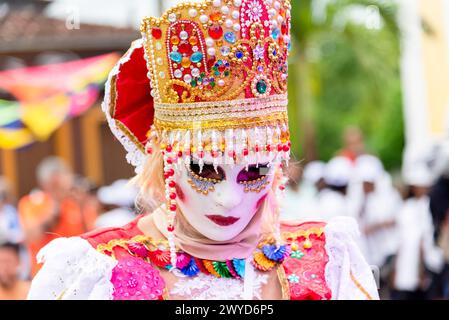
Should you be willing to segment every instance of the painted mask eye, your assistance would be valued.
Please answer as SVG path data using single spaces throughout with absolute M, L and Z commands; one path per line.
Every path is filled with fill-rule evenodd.
M 200 171 L 200 167 L 196 162 L 191 162 L 187 168 L 188 172 L 188 182 L 194 190 L 205 195 L 215 190 L 214 185 L 220 182 L 225 179 L 225 175 L 224 171 L 221 167 L 217 167 L 217 172 L 212 164 L 204 164 L 201 173 Z
M 237 178 L 237 183 L 238 183 L 244 186 L 244 192 L 254 192 L 258 193 L 264 189 L 270 182 L 268 178 L 269 169 L 267 165 L 260 165 L 256 167 L 256 165 L 250 165 L 247 171 L 245 167 L 238 175 Z
M 220 167 L 217 167 L 217 171 L 215 171 L 214 166 L 211 164 L 204 164 L 201 173 L 200 172 L 200 167 L 197 163 L 191 162 L 190 167 L 190 171 L 196 175 L 202 178 L 209 179 L 211 179 L 217 182 L 219 182 L 225 179 L 225 174 L 224 170 Z
M 250 165 L 246 171 L 246 168 L 245 168 L 239 172 L 238 176 L 237 177 L 237 182 L 240 183 L 246 183 L 256 181 L 266 177 L 269 172 L 270 168 L 269 169 L 268 164 L 259 164 L 259 166 L 254 165 Z

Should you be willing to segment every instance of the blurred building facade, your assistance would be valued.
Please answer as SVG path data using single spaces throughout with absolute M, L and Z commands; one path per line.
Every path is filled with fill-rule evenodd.
M 427 150 L 433 145 L 449 138 L 449 91 L 447 87 L 449 82 L 449 0 L 399 0 L 400 10 L 400 20 L 403 38 L 402 47 L 402 80 L 404 103 L 404 110 L 406 130 L 406 149 L 404 157 L 404 162 L 414 161 L 417 154 Z
M 124 53 L 129 47 L 130 42 L 139 37 L 139 31 L 133 28 L 121 28 L 83 23 L 72 25 L 73 21 L 51 18 L 44 13 L 51 1 L 15 0 L 2 1 L 0 11 L 0 70 L 62 62 L 113 52 Z M 98 101 L 94 106 L 81 116 L 66 122 L 51 137 L 48 141 L 35 143 L 24 148 L 16 150 L 0 150 L 0 175 L 6 176 L 13 186 L 13 192 L 16 197 L 24 195 L 36 186 L 35 168 L 42 159 L 50 155 L 61 156 L 76 172 L 89 178 L 93 183 L 98 185 L 110 183 L 120 178 L 128 177 L 133 174 L 132 168 L 124 160 L 125 153 L 117 140 L 111 135 Z M 0 90 L 0 98 L 10 100 L 15 98 Z

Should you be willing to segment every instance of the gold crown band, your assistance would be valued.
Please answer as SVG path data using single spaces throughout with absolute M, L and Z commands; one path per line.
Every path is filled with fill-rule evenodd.
M 205 121 L 209 121 L 232 118 L 237 119 L 242 119 L 259 117 L 269 115 L 273 113 L 287 112 L 287 106 L 281 106 L 277 107 L 271 106 L 261 110 L 247 111 L 248 110 L 239 111 L 234 111 L 224 110 L 211 113 L 212 112 L 205 113 L 200 111 L 198 113 L 190 111 L 173 113 L 169 113 L 157 112 L 155 117 L 160 120 L 167 121 L 184 122 Z
M 248 99 L 244 99 L 229 101 L 214 102 L 214 103 L 207 102 L 182 104 L 155 104 L 155 118 L 162 122 L 169 123 L 197 123 L 194 125 L 204 127 L 205 121 L 210 129 L 209 123 L 221 122 L 225 119 L 230 119 L 232 124 L 238 120 L 240 124 L 247 119 L 257 119 L 274 114 L 278 114 L 287 113 L 287 109 L 288 101 L 286 95 L 278 95 L 265 98 Z M 261 121 L 257 120 L 258 124 Z
M 201 121 L 197 116 L 194 121 L 190 120 L 178 121 L 168 121 L 155 118 L 154 124 L 157 129 L 164 130 L 168 130 L 183 129 L 187 130 L 206 129 L 214 129 L 218 130 L 251 128 L 265 126 L 273 126 L 281 124 L 288 124 L 288 116 L 286 111 L 279 112 L 274 112 L 270 114 L 256 117 L 236 118 L 233 118 L 228 114 L 224 119 L 208 120 Z
M 184 110 L 211 109 L 223 107 L 239 108 L 243 108 L 251 110 L 255 110 L 258 108 L 264 108 L 268 106 L 279 106 L 281 105 L 286 106 L 288 102 L 287 94 L 280 94 L 266 97 L 253 98 L 222 101 L 201 102 L 187 103 L 159 103 L 155 102 L 154 106 L 156 111 L 159 110 Z

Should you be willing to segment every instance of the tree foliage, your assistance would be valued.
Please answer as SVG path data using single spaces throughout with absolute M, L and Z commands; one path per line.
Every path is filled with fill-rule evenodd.
M 327 160 L 341 147 L 341 134 L 346 125 L 356 125 L 362 128 L 365 135 L 368 149 L 381 157 L 386 167 L 392 169 L 400 166 L 404 141 L 401 91 L 399 65 L 399 31 L 396 17 L 397 9 L 392 1 L 369 0 L 292 0 L 292 33 L 293 49 L 291 53 L 290 64 L 289 94 L 290 100 L 289 110 L 293 149 L 297 157 L 307 161 L 316 158 Z M 378 17 L 378 23 L 370 28 L 369 21 L 354 18 L 354 16 L 363 17 L 368 12 L 375 13 L 369 17 Z M 324 4 L 320 13 L 316 8 L 319 3 Z

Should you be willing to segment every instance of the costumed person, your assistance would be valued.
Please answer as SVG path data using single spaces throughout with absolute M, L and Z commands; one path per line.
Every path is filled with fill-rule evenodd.
M 290 148 L 287 112 L 287 57 L 290 44 L 290 1 L 248 0 L 220 1 L 205 0 L 199 3 L 183 3 L 169 10 L 159 18 L 145 18 L 141 27 L 142 39 L 133 43 L 130 49 L 111 72 L 106 89 L 106 97 L 103 107 L 112 130 L 128 151 L 128 160 L 137 167 L 137 182 L 141 188 L 140 200 L 145 212 L 131 223 L 121 228 L 103 229 L 76 237 L 56 239 L 39 252 L 38 258 L 44 266 L 31 284 L 30 299 L 378 299 L 378 294 L 374 278 L 356 243 L 357 228 L 354 220 L 337 219 L 327 224 L 315 222 L 280 224 L 278 217 L 282 201 L 280 197 L 285 184 L 283 172 L 289 158 Z
M 325 187 L 324 176 L 323 178 L 325 164 L 320 161 L 312 161 L 305 166 L 301 176 L 301 171 L 299 166 L 291 165 L 288 166 L 289 178 L 288 184 L 285 190 L 284 198 L 281 215 L 281 220 L 323 221 L 318 212 L 319 206 L 318 198 L 320 193 Z
M 394 300 L 424 299 L 428 298 L 427 293 L 432 281 L 432 274 L 437 274 L 442 271 L 444 263 L 443 251 L 436 244 L 434 238 L 434 227 L 430 210 L 428 191 L 432 184 L 433 177 L 425 164 L 419 163 L 404 164 L 404 179 L 409 188 L 409 193 L 397 217 L 397 228 L 399 245 L 396 256 L 394 278 L 394 289 L 391 296 Z

